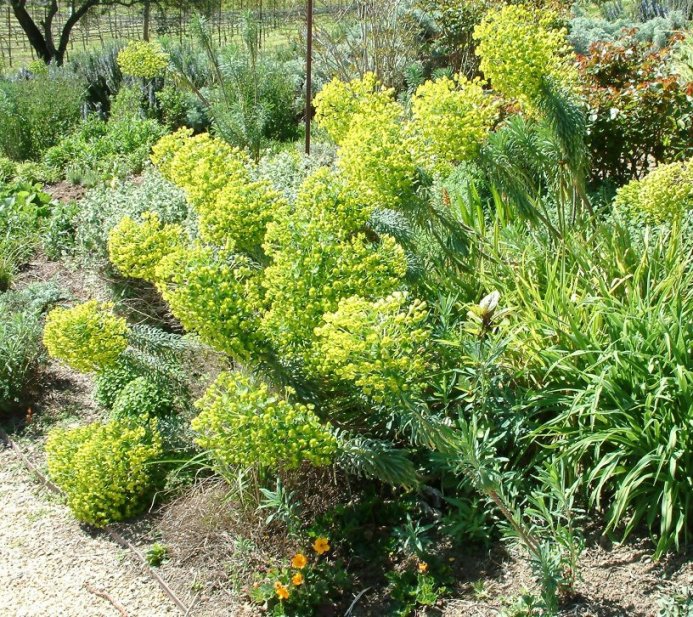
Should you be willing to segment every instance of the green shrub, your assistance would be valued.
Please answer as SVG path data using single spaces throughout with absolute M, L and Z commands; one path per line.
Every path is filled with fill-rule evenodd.
M 144 377 L 136 377 L 122 388 L 115 397 L 112 409 L 112 417 L 119 419 L 126 419 L 139 420 L 165 416 L 171 412 L 173 403 L 159 385 Z
M 50 216 L 41 230 L 41 243 L 46 256 L 53 260 L 57 260 L 64 256 L 73 252 L 75 246 L 77 233 L 76 220 L 80 210 L 80 205 L 74 200 L 67 203 L 58 202 L 53 205 Z
M 9 185 L 0 185 L 0 271 L 2 271 L 0 289 L 7 288 L 16 269 L 30 257 L 39 245 L 41 232 L 45 229 L 56 205 L 50 196 L 42 191 L 38 185 L 30 184 L 13 184 Z
M 89 301 L 71 308 L 56 308 L 47 316 L 43 340 L 50 355 L 64 361 L 74 369 L 83 372 L 97 371 L 113 365 L 128 345 L 128 326 L 126 320 L 112 314 L 112 305 L 93 301 Z
M 155 423 L 145 426 L 122 420 L 113 420 L 105 424 L 95 423 L 83 427 L 71 429 L 57 429 L 51 432 L 46 443 L 48 473 L 52 480 L 66 493 L 68 506 L 79 521 L 101 528 L 111 522 L 127 519 L 139 513 L 145 508 L 156 483 L 156 473 L 152 461 L 162 454 L 161 440 Z
M 119 416 L 129 416 L 134 418 L 143 414 L 160 417 L 173 410 L 173 404 L 187 406 L 190 398 L 185 377 L 180 372 L 180 364 L 191 347 L 182 337 L 151 328 L 141 326 L 133 328 L 131 335 L 131 350 L 120 356 L 115 364 L 98 372 L 95 377 L 94 398 L 101 406 Z M 136 411 L 140 401 L 143 412 Z
M 0 293 L 5 292 L 11 287 L 16 271 L 17 261 L 14 248 L 5 239 L 0 242 Z
M 56 144 L 78 124 L 81 117 L 81 105 L 85 92 L 84 84 L 65 71 L 53 71 L 48 74 L 33 77 L 32 79 L 9 82 L 0 82 L 0 151 L 14 160 L 39 159 L 45 150 Z
M 170 130 L 176 130 L 185 126 L 191 127 L 198 131 L 206 130 L 208 123 L 205 114 L 204 108 L 197 98 L 191 93 L 187 92 L 172 84 L 167 84 L 155 94 L 162 123 Z
M 52 282 L 48 283 L 40 282 L 42 283 L 32 283 L 20 290 L 14 291 L 0 295 L 0 306 L 11 311 L 18 312 L 28 311 L 40 314 L 63 298 L 63 294 L 59 288 Z
M 46 308 L 56 302 L 61 296 L 60 291 L 53 284 L 41 284 L 30 285 L 21 291 L 11 291 L 0 294 L 0 414 L 17 410 L 25 410 L 29 402 L 28 396 L 37 374 L 45 361 L 45 352 L 41 343 L 41 315 Z
M 189 216 L 189 210 L 183 191 L 164 178 L 155 170 L 147 170 L 139 183 L 128 182 L 119 183 L 114 187 L 100 187 L 90 190 L 80 203 L 80 210 L 76 221 L 78 250 L 86 256 L 108 258 L 107 242 L 110 232 L 125 216 L 137 220 L 145 212 L 156 213 L 163 224 L 183 223 Z
M 60 179 L 59 171 L 51 167 L 40 162 L 30 161 L 16 164 L 13 179 L 15 183 L 32 185 L 56 182 Z
M 234 465 L 252 466 L 257 465 L 271 469 L 296 468 L 304 461 L 309 461 L 318 466 L 330 464 L 337 452 L 337 443 L 335 438 L 316 416 L 312 406 L 291 402 L 281 395 L 270 392 L 266 384 L 256 384 L 249 378 L 240 374 L 223 373 L 196 404 L 201 413 L 193 420 L 192 427 L 197 434 L 196 441 L 201 447 L 210 450 L 213 459 L 224 468 Z
M 55 146 L 46 152 L 43 160 L 48 167 L 58 169 L 65 175 L 69 174 L 73 180 L 82 179 L 106 181 L 115 178 L 123 178 L 130 174 L 139 173 L 148 159 L 151 146 L 165 133 L 164 128 L 154 120 L 129 116 L 108 122 L 91 117 L 72 134 L 68 134 Z
M 132 85 L 124 85 L 112 99 L 111 103 L 109 121 L 111 122 L 129 119 L 141 119 L 147 117 L 146 108 L 147 98 L 141 87 Z
M 9 181 L 14 177 L 15 173 L 16 163 L 10 159 L 4 156 L 0 156 L 0 183 L 5 183 Z
M 97 402 L 108 410 L 112 409 L 118 395 L 130 382 L 143 375 L 142 369 L 137 364 L 125 357 L 121 357 L 116 364 L 101 371 L 95 376 L 95 386 L 94 397 Z
M 230 257 L 226 254 L 215 255 L 213 251 L 206 248 L 183 249 L 164 258 L 156 269 L 157 287 L 170 306 L 176 317 L 187 330 L 198 334 L 203 342 L 238 357 L 247 358 L 250 351 L 264 345 L 259 332 L 258 318 L 253 309 L 261 294 L 260 282 L 252 262 L 242 256 Z M 212 280 L 218 281 L 219 285 L 209 285 Z

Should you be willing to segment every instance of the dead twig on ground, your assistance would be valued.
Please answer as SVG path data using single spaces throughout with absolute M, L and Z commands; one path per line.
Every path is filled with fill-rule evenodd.
M 101 598 L 106 600 L 112 604 L 121 615 L 123 617 L 129 617 L 127 611 L 124 606 L 109 594 L 103 590 L 99 590 L 93 587 L 89 582 L 85 582 L 84 585 L 85 589 L 91 593 Z

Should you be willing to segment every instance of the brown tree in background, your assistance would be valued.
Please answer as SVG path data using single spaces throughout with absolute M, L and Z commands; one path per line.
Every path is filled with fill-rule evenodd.
M 59 65 L 63 63 L 73 29 L 82 18 L 99 9 L 116 6 L 131 7 L 138 5 L 143 5 L 143 38 L 148 41 L 149 37 L 151 11 L 154 6 L 177 8 L 184 5 L 189 9 L 206 3 L 200 0 L 34 0 L 7 0 L 16 20 L 39 58 L 48 64 L 55 63 Z

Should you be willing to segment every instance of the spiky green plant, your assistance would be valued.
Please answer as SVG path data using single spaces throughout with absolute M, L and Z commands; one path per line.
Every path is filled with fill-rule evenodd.
M 518 373 L 530 389 L 525 408 L 543 423 L 530 439 L 542 439 L 555 459 L 571 465 L 575 473 L 584 477 L 592 506 L 606 510 L 608 529 L 621 529 L 625 537 L 643 522 L 656 538 L 656 557 L 688 540 L 691 522 L 693 463 L 693 432 L 690 421 L 693 398 L 690 340 L 693 335 L 693 272 L 690 249 L 686 249 L 680 229 L 640 237 L 614 222 L 594 234 L 577 234 L 559 251 L 526 249 L 519 268 L 507 268 L 518 322 L 514 343 Z

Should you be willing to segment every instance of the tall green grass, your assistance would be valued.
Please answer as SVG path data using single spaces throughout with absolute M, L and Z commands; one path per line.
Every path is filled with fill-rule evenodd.
M 656 539 L 656 556 L 689 540 L 693 498 L 693 260 L 681 229 L 632 229 L 619 221 L 610 221 L 593 230 L 576 230 L 558 246 L 532 235 L 516 235 L 498 244 L 500 265 L 486 271 L 486 284 L 505 290 L 505 302 L 512 307 L 514 328 L 510 349 L 518 381 L 526 390 L 523 408 L 538 424 L 529 441 L 541 444 L 556 463 L 568 463 L 576 477 L 582 477 L 590 505 L 605 512 L 608 530 L 622 530 L 624 537 L 644 523 Z

